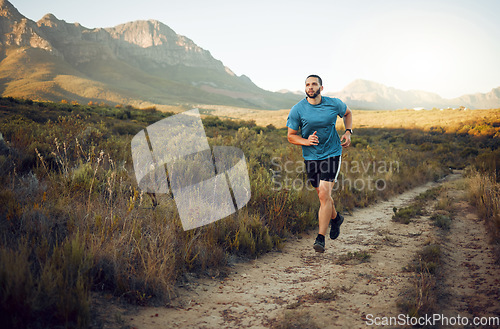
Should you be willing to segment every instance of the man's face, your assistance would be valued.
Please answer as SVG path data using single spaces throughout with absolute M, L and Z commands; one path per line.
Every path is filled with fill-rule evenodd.
M 305 85 L 305 89 L 306 95 L 310 98 L 315 98 L 320 94 L 324 87 L 320 86 L 318 78 L 312 77 L 311 77 L 306 80 Z

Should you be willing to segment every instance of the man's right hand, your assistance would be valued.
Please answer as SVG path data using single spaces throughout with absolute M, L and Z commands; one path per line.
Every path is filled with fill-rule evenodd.
M 317 134 L 316 136 L 317 131 L 314 131 L 314 133 L 308 137 L 309 144 L 307 145 L 310 146 L 317 145 L 319 144 L 319 140 Z

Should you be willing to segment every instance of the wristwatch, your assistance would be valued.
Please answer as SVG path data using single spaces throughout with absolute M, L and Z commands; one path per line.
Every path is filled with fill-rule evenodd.
M 351 134 L 352 135 L 353 134 L 352 129 L 346 129 L 345 132 L 349 131 Z

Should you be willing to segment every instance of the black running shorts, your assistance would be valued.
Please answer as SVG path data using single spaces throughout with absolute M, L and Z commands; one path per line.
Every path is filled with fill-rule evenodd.
M 319 186 L 320 179 L 321 180 L 332 182 L 336 182 L 340 170 L 341 162 L 341 156 L 336 156 L 321 160 L 304 160 L 305 163 L 308 180 L 314 188 L 320 187 Z

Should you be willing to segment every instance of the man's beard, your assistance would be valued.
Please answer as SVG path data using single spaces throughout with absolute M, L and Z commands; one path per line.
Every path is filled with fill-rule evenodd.
M 307 97 L 312 98 L 310 99 L 315 99 L 319 94 L 320 96 L 320 92 L 321 92 L 319 88 L 312 96 L 308 95 L 310 94 L 306 92 Z

